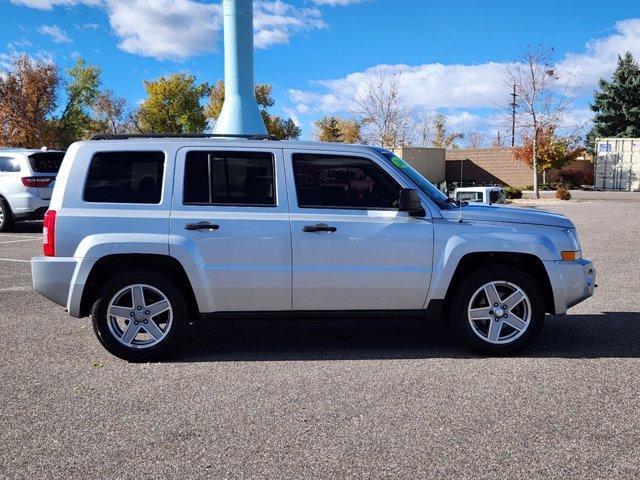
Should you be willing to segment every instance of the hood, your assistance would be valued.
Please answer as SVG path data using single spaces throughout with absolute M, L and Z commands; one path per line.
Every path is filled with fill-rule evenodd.
M 560 227 L 565 228 L 575 228 L 573 224 L 568 218 L 563 215 L 540 210 L 499 206 L 479 205 L 468 204 L 459 209 L 442 210 L 443 217 L 449 220 L 457 220 L 461 212 L 463 220 L 490 222 L 511 223 L 537 225 Z

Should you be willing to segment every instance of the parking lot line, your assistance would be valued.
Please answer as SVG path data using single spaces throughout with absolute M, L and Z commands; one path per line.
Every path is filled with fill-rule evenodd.
M 19 263 L 30 263 L 30 260 L 13 259 L 7 258 L 0 258 L 0 261 L 12 262 Z
M 0 245 L 7 244 L 17 243 L 26 242 L 32 241 L 41 240 L 40 238 L 27 238 L 29 239 L 17 240 L 12 240 L 8 241 L 0 242 Z
M 31 239 L 40 239 L 43 237 L 41 236 L 28 236 L 22 235 L 6 234 L 2 234 L 1 233 L 0 238 L 8 237 L 12 237 L 24 239 L 26 238 Z

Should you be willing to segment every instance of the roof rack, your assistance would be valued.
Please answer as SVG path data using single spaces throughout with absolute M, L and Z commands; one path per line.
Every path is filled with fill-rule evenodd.
M 197 138 L 236 138 L 252 140 L 277 140 L 276 136 L 261 134 L 96 134 L 91 137 L 90 140 L 123 140 L 141 138 L 150 138 L 154 139 L 163 138 L 186 138 L 190 139 Z

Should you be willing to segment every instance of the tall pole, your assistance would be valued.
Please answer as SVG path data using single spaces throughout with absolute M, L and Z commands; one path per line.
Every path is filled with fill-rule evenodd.
M 516 98 L 517 97 L 516 90 L 516 85 L 514 84 L 513 86 L 512 101 L 511 105 L 512 109 L 512 123 L 511 142 L 511 146 L 514 147 L 515 145 L 515 132 L 516 110 L 516 105 L 517 107 Z
M 220 134 L 267 134 L 266 128 L 256 101 L 254 89 L 253 30 L 253 0 L 223 0 L 224 48 L 225 83 L 225 98 L 221 112 L 216 124 L 215 133 Z

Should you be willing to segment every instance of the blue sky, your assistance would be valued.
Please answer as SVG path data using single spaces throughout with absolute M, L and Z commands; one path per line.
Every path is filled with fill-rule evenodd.
M 538 0 L 532 9 L 526 2 L 379 0 L 256 0 L 256 80 L 273 84 L 277 113 L 295 116 L 307 138 L 312 134 L 311 122 L 327 113 L 349 116 L 349 98 L 381 66 L 402 73 L 401 88 L 416 113 L 446 112 L 454 129 L 480 130 L 488 137 L 496 133 L 495 104 L 504 102 L 508 91 L 504 83 L 504 69 L 525 45 L 541 43 L 556 48 L 557 71 L 574 88 L 576 103 L 569 122 L 588 122 L 588 104 L 598 78 L 612 73 L 616 55 L 629 49 L 640 58 L 640 4 L 635 0 L 618 0 L 613 8 L 603 8 L 603 3 L 589 0 L 574 1 Z M 200 2 L 193 0 L 0 0 L 0 66 L 12 52 L 24 52 L 32 56 L 52 58 L 63 68 L 70 66 L 78 55 L 102 68 L 104 86 L 126 97 L 133 105 L 145 96 L 142 81 L 177 71 L 195 74 L 199 80 L 212 82 L 223 77 L 220 11 L 220 2 Z

